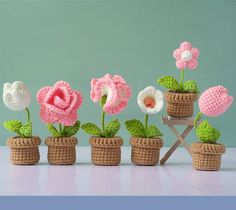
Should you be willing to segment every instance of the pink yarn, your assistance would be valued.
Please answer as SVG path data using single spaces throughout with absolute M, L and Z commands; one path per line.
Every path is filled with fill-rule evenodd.
M 43 122 L 46 123 L 60 123 L 64 125 L 69 126 L 74 125 L 76 122 L 78 117 L 77 114 L 77 110 L 81 106 L 82 102 L 82 96 L 79 91 L 73 90 L 72 90 L 70 86 L 67 82 L 63 81 L 59 81 L 55 83 L 53 87 L 44 87 L 40 89 L 37 93 L 37 100 L 38 102 L 41 106 L 40 112 L 40 116 Z
M 112 114 L 116 114 L 120 112 L 128 105 L 128 101 L 131 96 L 131 89 L 126 83 L 126 82 L 121 76 L 117 75 L 111 76 L 113 75 L 107 74 L 104 77 L 96 79 L 92 79 L 91 82 L 91 88 L 90 97 L 93 102 L 99 102 L 101 99 L 103 95 L 107 95 L 107 100 L 103 107 L 103 110 L 107 113 Z
M 228 91 L 225 87 L 221 86 L 215 86 L 208 89 L 202 93 L 199 99 L 199 107 L 201 112 L 207 116 L 214 117 L 218 116 L 224 113 L 231 105 L 233 101 L 233 97 L 228 95 Z
M 198 49 L 192 47 L 191 43 L 185 41 L 181 43 L 180 48 L 176 49 L 173 53 L 173 56 L 176 60 L 176 67 L 181 70 L 182 70 L 186 68 L 190 68 L 188 69 L 193 70 L 196 68 L 198 64 L 198 59 L 197 61 L 199 54 L 200 54 Z

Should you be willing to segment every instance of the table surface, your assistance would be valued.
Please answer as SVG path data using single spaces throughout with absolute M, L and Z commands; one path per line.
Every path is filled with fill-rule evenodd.
M 77 147 L 77 164 L 70 166 L 55 166 L 47 164 L 47 147 L 40 147 L 41 159 L 39 164 L 34 166 L 15 166 L 10 163 L 9 158 L 9 149 L 6 147 L 0 147 L 0 172 L 1 176 L 0 183 L 0 195 L 236 195 L 236 148 L 227 148 L 226 153 L 222 157 L 222 166 L 220 171 L 210 172 L 197 171 L 192 168 L 191 162 L 191 158 L 184 148 L 178 148 L 168 161 L 165 166 L 136 166 L 131 164 L 130 157 L 130 147 L 122 147 L 122 162 L 120 166 L 95 166 L 90 163 L 90 147 Z M 166 151 L 168 148 L 162 148 L 161 153 L 161 158 Z

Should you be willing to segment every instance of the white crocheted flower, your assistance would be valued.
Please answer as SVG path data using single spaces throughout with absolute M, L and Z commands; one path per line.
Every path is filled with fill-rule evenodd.
M 138 93 L 137 102 L 142 112 L 146 113 L 147 114 L 153 114 L 157 113 L 162 109 L 164 105 L 163 98 L 163 93 L 159 90 L 154 87 L 150 86 L 147 87 Z
M 25 109 L 29 106 L 31 100 L 31 96 L 30 93 L 28 89 L 24 83 L 20 81 L 16 81 L 11 84 L 12 83 L 5 83 L 3 89 L 3 101 L 6 107 L 13 111 L 21 111 Z

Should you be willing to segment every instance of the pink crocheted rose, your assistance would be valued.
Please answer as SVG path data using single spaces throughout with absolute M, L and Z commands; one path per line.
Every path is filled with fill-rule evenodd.
M 176 60 L 176 67 L 181 70 L 185 69 L 186 68 L 190 68 L 188 69 L 193 70 L 197 67 L 198 63 L 199 50 L 197 48 L 193 48 L 191 44 L 191 43 L 185 41 L 181 43 L 180 48 L 176 49 L 173 53 L 173 56 Z
M 204 91 L 201 95 L 199 99 L 199 108 L 201 112 L 207 116 L 214 117 L 218 116 L 224 113 L 231 105 L 233 101 L 233 97 L 228 95 L 228 91 L 225 87 L 221 86 L 214 86 Z
M 43 122 L 46 123 L 59 123 L 68 126 L 74 125 L 76 122 L 78 117 L 77 114 L 77 110 L 81 106 L 82 102 L 82 96 L 79 91 L 73 90 L 72 90 L 70 86 L 67 82 L 63 81 L 58 81 L 52 87 L 48 86 L 49 87 L 44 87 L 38 91 L 37 96 L 37 100 L 38 102 L 41 106 L 40 112 L 40 116 Z
M 106 113 L 112 114 L 116 114 L 120 112 L 126 107 L 131 96 L 131 91 L 130 87 L 126 84 L 126 82 L 121 76 L 117 75 L 111 76 L 113 75 L 107 74 L 104 77 L 96 79 L 92 79 L 91 82 L 91 88 L 90 97 L 93 102 L 98 102 L 101 100 L 102 96 L 106 95 L 107 97 L 106 103 L 104 104 L 103 109 Z

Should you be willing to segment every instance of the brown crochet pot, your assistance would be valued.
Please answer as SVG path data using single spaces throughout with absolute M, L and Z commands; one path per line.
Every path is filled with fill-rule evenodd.
M 131 137 L 130 142 L 131 146 L 132 144 L 131 158 L 132 162 L 137 165 L 151 166 L 156 165 L 159 161 L 160 152 L 160 148 L 163 146 L 163 142 L 162 139 L 158 138 L 145 138 L 135 137 Z
M 10 159 L 13 165 L 33 165 L 39 162 L 40 157 L 39 150 L 38 146 L 39 146 L 41 141 L 39 137 L 38 136 L 34 136 L 29 138 L 19 137 L 12 137 L 8 139 L 7 144 L 10 148 Z
M 210 171 L 215 171 L 220 169 L 221 161 L 221 156 L 225 151 L 225 146 L 221 144 L 217 144 L 203 143 L 198 142 L 196 143 L 192 143 L 191 147 L 190 147 L 192 154 L 193 163 L 193 167 L 197 170 Z
M 91 157 L 93 164 L 97 165 L 108 166 L 115 166 L 120 164 L 121 158 L 121 145 L 123 145 L 123 141 L 121 137 L 115 136 L 117 137 L 107 138 L 106 138 L 94 136 L 90 138 L 89 142 L 92 147 L 91 153 Z
M 195 93 L 180 93 L 168 91 L 164 94 L 165 96 L 165 100 L 167 101 L 167 105 L 166 110 L 169 116 L 179 118 L 186 118 L 191 117 L 193 116 L 194 108 L 194 103 L 197 99 L 197 94 Z
M 76 161 L 76 146 L 78 142 L 77 138 L 73 136 L 74 137 L 47 137 L 45 141 L 45 143 L 48 147 L 48 156 L 47 154 L 49 164 L 56 165 L 71 165 L 75 163 Z

